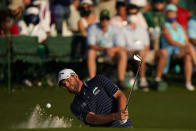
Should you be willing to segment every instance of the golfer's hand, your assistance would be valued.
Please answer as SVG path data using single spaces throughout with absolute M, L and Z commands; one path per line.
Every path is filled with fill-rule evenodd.
M 118 120 L 123 120 L 128 119 L 128 110 L 124 111 L 120 111 L 116 113 L 115 114 L 115 119 Z

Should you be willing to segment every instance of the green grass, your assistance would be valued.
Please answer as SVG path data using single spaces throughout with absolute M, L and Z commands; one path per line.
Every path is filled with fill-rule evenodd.
M 189 92 L 184 89 L 181 82 L 177 83 L 173 83 L 169 84 L 169 91 L 165 92 L 160 93 L 160 92 L 153 91 L 146 93 L 139 91 L 135 91 L 130 105 L 129 106 L 129 115 L 133 123 L 134 129 L 131 130 L 140 131 L 188 131 L 192 131 L 196 130 L 196 92 Z M 24 131 L 27 129 L 20 129 L 12 128 L 23 122 L 27 120 L 29 116 L 37 104 L 38 104 L 44 109 L 47 114 L 51 114 L 61 116 L 68 118 L 73 118 L 72 128 L 66 129 L 32 129 L 32 131 L 37 130 L 49 131 L 74 130 L 82 129 L 85 130 L 101 130 L 98 128 L 90 128 L 86 126 L 72 115 L 70 111 L 70 104 L 73 98 L 73 95 L 68 93 L 67 91 L 61 88 L 40 88 L 38 87 L 26 88 L 22 86 L 18 86 L 22 88 L 15 89 L 9 96 L 6 88 L 0 88 L 0 130 L 17 130 Z M 46 109 L 45 104 L 49 101 L 52 105 L 52 109 Z M 109 130 L 104 128 L 103 128 L 103 130 Z M 127 91 L 125 94 L 128 95 Z M 119 130 L 117 129 L 111 129 L 114 130 Z M 126 128 L 122 130 L 127 130 Z M 82 128 L 79 127 L 82 126 Z
M 49 128 L 51 129 L 27 129 L 29 130 L 25 129 L 4 129 L 7 131 L 66 131 L 70 130 L 73 131 L 77 131 L 82 129 L 84 131 L 88 130 L 89 131 L 101 131 L 99 130 L 106 131 L 110 130 L 114 131 L 118 131 L 120 130 L 127 131 L 131 131 L 129 130 L 131 129 L 127 129 L 111 128 L 75 128 L 67 129 L 63 128 L 65 129 L 59 128 L 60 129 L 54 128 L 55 129 Z M 133 128 L 133 129 L 130 130 L 132 131 L 196 131 L 196 130 L 192 129 L 169 129 L 153 128 Z

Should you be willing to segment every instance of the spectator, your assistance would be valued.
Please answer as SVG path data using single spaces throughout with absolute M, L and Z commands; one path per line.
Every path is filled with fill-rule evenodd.
M 27 7 L 26 13 L 24 17 L 24 22 L 23 20 L 19 21 L 19 26 L 21 30 L 20 33 L 22 35 L 36 36 L 38 37 L 38 41 L 39 43 L 43 43 L 46 39 L 47 38 L 47 34 L 46 34 L 45 30 L 40 22 L 39 13 L 39 9 L 36 7 L 29 7 L 28 9 Z
M 175 57 L 181 59 L 183 58 L 185 63 L 184 70 L 186 82 L 186 86 L 185 84 L 187 90 L 192 91 L 194 90 L 194 87 L 191 82 L 192 70 L 191 71 L 193 63 L 195 66 L 196 64 L 196 59 L 195 52 L 193 47 L 189 42 L 186 34 L 181 25 L 176 22 L 177 12 L 177 7 L 173 4 L 169 4 L 166 8 L 167 21 L 164 26 L 163 28 L 163 32 L 162 47 L 168 50 L 168 57 L 166 66 L 164 72 L 165 73 L 167 73 L 169 69 L 170 61 L 172 55 L 175 55 Z
M 127 61 L 127 57 L 126 53 L 121 45 L 121 43 L 116 39 L 119 34 L 119 32 L 115 27 L 110 24 L 110 15 L 108 10 L 102 10 L 100 13 L 100 23 L 95 24 L 89 27 L 88 31 L 87 42 L 89 46 L 88 55 L 88 67 L 90 78 L 93 78 L 96 74 L 96 62 L 97 54 L 100 53 L 105 54 L 108 56 L 112 57 L 116 57 L 118 62 L 118 83 L 119 87 L 124 88 L 126 87 L 123 81 L 124 81 L 124 77 L 126 69 Z
M 137 22 L 137 13 L 138 11 L 134 8 L 132 8 L 132 5 L 129 5 L 127 8 L 127 17 L 128 25 L 122 28 L 122 34 L 121 39 L 117 40 L 120 41 L 124 45 L 128 53 L 134 53 L 138 52 L 141 57 L 143 58 L 149 53 L 150 49 L 150 43 L 148 33 L 146 29 L 142 26 L 140 24 L 136 24 Z M 145 91 L 149 91 L 148 85 L 147 81 L 145 77 L 145 72 L 146 64 L 144 61 L 141 67 L 140 78 L 140 87 Z
M 117 14 L 116 15 L 112 17 L 111 21 L 111 25 L 112 24 L 117 27 L 121 28 L 123 26 L 127 24 L 126 8 L 126 2 L 125 4 L 124 0 L 117 0 L 116 5 Z
M 196 15 L 194 15 L 188 22 L 188 34 L 190 41 L 193 45 L 195 48 L 196 51 Z M 192 72 L 193 68 L 191 65 L 189 68 Z M 195 4 L 196 6 L 196 2 L 195 0 Z M 191 75 L 192 77 L 192 74 Z
M 79 32 L 80 35 L 76 34 L 73 36 L 72 45 L 72 58 L 76 58 L 78 59 L 82 58 L 82 59 L 86 56 L 87 50 L 86 38 L 87 34 L 87 28 L 91 25 L 97 22 L 97 18 L 96 17 L 93 13 L 93 4 L 91 0 L 83 0 L 81 3 L 80 12 L 81 16 L 82 16 L 78 22 Z
M 91 0 L 84 0 L 80 3 L 82 4 L 81 7 L 81 14 L 82 18 L 80 19 L 78 23 L 79 31 L 80 32 L 82 36 L 86 37 L 87 36 L 87 32 L 86 29 L 87 29 L 89 25 L 94 24 L 97 22 L 97 18 L 96 17 L 93 13 L 93 9 L 92 11 L 93 8 L 90 8 L 94 5 L 93 4 Z
M 0 13 L 0 36 L 5 36 L 5 35 L 10 33 L 9 30 L 12 26 L 13 24 L 13 22 L 9 14 L 9 11 L 7 10 L 1 10 Z
M 139 85 L 143 91 L 148 92 L 149 90 L 148 82 L 147 81 L 145 75 L 146 69 L 146 59 L 150 54 L 150 45 L 149 36 L 147 30 L 143 27 L 141 25 L 137 24 L 135 19 L 136 15 L 135 16 L 136 11 L 137 10 L 135 10 L 129 6 L 128 5 L 127 14 L 128 12 L 127 17 L 128 25 L 123 27 L 122 30 L 121 34 L 118 41 L 122 41 L 121 42 L 125 47 L 127 51 L 128 54 L 137 53 L 144 59 L 144 61 L 141 67 L 140 78 L 140 83 Z M 165 50 L 160 50 L 156 52 L 153 57 L 155 56 L 156 59 L 158 64 L 157 68 L 157 72 L 155 80 L 157 82 L 161 82 L 162 80 L 161 76 L 162 78 L 163 69 L 164 69 L 167 57 L 167 51 Z M 160 58 L 161 56 L 161 60 Z
M 187 29 L 187 26 L 188 20 L 191 14 L 187 9 L 182 8 L 178 6 L 179 0 L 169 0 L 169 4 L 173 4 L 177 6 L 177 15 L 178 13 L 177 18 L 177 22 L 183 27 L 185 28 L 183 29 Z
M 18 20 L 19 20 L 22 14 L 22 12 L 24 8 L 24 6 L 25 6 L 23 1 L 21 0 L 11 0 L 11 2 L 8 7 L 8 8 L 10 11 L 11 16 L 12 16 L 16 23 Z
M 153 0 L 152 3 L 153 4 L 153 8 L 149 11 L 147 11 L 144 15 L 146 20 L 149 27 L 149 28 L 153 28 L 157 27 L 161 28 L 164 24 L 166 19 L 165 17 L 165 13 L 163 13 L 164 7 L 165 9 L 165 4 L 164 0 Z
M 9 12 L 10 10 L 10 15 L 12 19 L 13 23 L 11 28 L 9 30 L 10 33 L 14 35 L 18 35 L 19 33 L 19 29 L 17 23 L 18 25 L 18 22 L 21 18 L 23 14 L 23 10 L 25 6 L 25 4 L 28 4 L 28 2 L 26 3 L 22 0 L 11 0 L 10 4 L 8 6 Z
M 136 20 L 136 23 L 142 26 L 147 29 L 148 27 L 148 26 L 145 19 L 143 15 L 140 11 L 140 7 L 137 5 L 131 3 L 130 5 L 129 3 L 129 8 L 131 8 L 131 9 L 136 11 L 134 11 L 136 16 L 135 18 Z
M 39 10 L 39 14 L 40 24 L 47 34 L 51 33 L 50 32 L 51 16 L 49 4 L 49 0 L 34 0 L 33 4 L 35 7 L 36 5 Z
M 159 50 L 160 46 L 160 41 L 161 29 L 164 24 L 166 19 L 165 17 L 165 13 L 163 13 L 164 7 L 165 9 L 165 4 L 164 0 L 153 0 L 152 2 L 153 6 L 152 10 L 146 12 L 144 15 L 148 24 L 150 35 L 152 46 L 153 49 L 155 50 Z
M 78 26 L 78 22 L 80 18 L 80 14 L 78 10 L 78 9 L 80 5 L 80 0 L 72 0 L 72 2 L 69 8 L 70 8 L 70 15 L 67 21 L 69 29 L 74 33 L 78 32 L 79 30 Z

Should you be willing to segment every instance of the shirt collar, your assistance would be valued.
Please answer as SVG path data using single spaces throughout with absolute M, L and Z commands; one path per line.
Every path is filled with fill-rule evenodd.
M 113 25 L 109 24 L 107 30 L 107 32 L 105 32 L 105 34 L 109 32 L 113 29 L 112 28 L 111 26 Z M 99 22 L 98 26 L 100 29 L 101 31 L 101 24 Z
M 83 82 L 83 84 L 81 88 L 80 94 L 75 94 L 78 96 L 83 96 L 84 94 L 88 89 L 88 84 L 85 82 Z

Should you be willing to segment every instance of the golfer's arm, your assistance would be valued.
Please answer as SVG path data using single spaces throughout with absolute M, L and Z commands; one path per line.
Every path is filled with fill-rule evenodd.
M 118 104 L 118 110 L 120 111 L 124 111 L 126 106 L 127 100 L 126 96 L 124 94 L 121 90 L 118 90 L 113 96 L 116 100 L 117 98 Z
M 94 114 L 93 112 L 89 112 L 86 117 L 86 122 L 90 124 L 96 125 L 100 125 L 112 122 L 112 121 L 116 120 L 116 116 L 115 113 L 109 114 Z
M 92 112 L 89 112 L 86 117 L 86 122 L 90 124 L 99 125 L 108 123 L 116 120 L 120 120 L 122 118 L 119 118 L 119 113 L 117 112 L 118 113 L 104 114 L 96 114 Z M 123 91 L 118 90 L 113 96 L 116 100 L 117 98 L 118 104 L 118 108 L 119 112 L 124 111 L 126 104 L 127 100 L 125 95 L 121 92 Z

